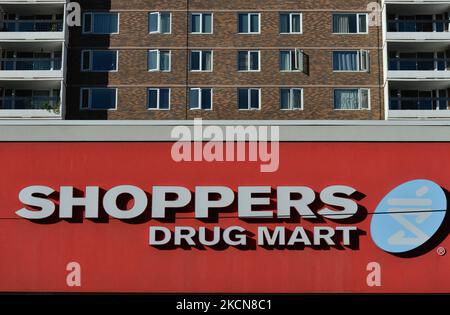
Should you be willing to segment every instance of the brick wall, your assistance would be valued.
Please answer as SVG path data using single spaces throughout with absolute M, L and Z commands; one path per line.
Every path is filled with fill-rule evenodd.
M 214 12 L 214 35 L 196 35 L 187 33 L 187 1 L 157 1 L 141 0 L 129 1 L 117 0 L 107 1 L 85 0 L 80 2 L 84 11 L 111 11 L 120 13 L 120 33 L 108 36 L 81 34 L 81 28 L 72 28 L 70 34 L 67 103 L 66 118 L 71 119 L 183 119 L 197 117 L 208 119 L 383 119 L 384 112 L 383 105 L 381 50 L 381 30 L 377 27 L 370 27 L 369 34 L 337 35 L 332 33 L 332 12 L 366 12 L 368 1 L 354 0 L 258 1 L 207 1 L 193 0 L 189 1 L 190 12 Z M 79 111 L 80 87 L 99 87 L 103 86 L 118 87 L 118 105 L 116 110 L 104 111 Z M 370 73 L 334 73 L 332 69 L 332 51 L 341 49 L 365 49 L 370 51 Z M 333 110 L 333 87 L 366 87 L 371 89 L 371 110 L 339 111 Z M 113 49 L 119 51 L 118 71 L 107 73 L 80 72 L 81 50 L 90 49 Z M 302 49 L 309 57 L 309 73 L 283 73 L 279 71 L 279 49 Z M 186 108 L 186 87 L 214 87 L 213 111 L 191 111 Z M 214 51 L 214 71 L 210 73 L 194 73 L 187 71 L 188 49 L 210 49 Z M 258 87 L 262 89 L 262 105 L 260 111 L 239 111 L 237 105 L 237 87 Z M 147 50 L 156 48 L 170 49 L 172 53 L 172 67 L 169 73 L 147 72 Z M 299 87 L 304 89 L 304 110 L 284 111 L 279 109 L 279 87 Z M 150 86 L 171 88 L 171 109 L 167 111 L 147 110 L 147 90 Z M 170 11 L 172 15 L 172 34 L 162 35 L 148 34 L 148 15 L 149 11 Z M 279 13 L 284 10 L 302 13 L 303 35 L 279 35 Z M 256 49 L 261 50 L 261 71 L 254 73 L 237 72 L 237 50 Z M 237 12 L 261 12 L 261 34 L 255 35 L 237 34 Z

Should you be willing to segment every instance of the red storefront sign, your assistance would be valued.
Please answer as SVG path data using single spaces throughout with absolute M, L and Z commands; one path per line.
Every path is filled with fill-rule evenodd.
M 425 244 L 416 250 L 399 253 L 388 252 L 377 246 L 371 224 L 376 215 L 391 215 L 387 213 L 375 214 L 380 202 L 395 188 L 404 183 L 420 179 L 434 182 L 444 189 L 450 189 L 450 166 L 444 161 L 450 152 L 450 144 L 444 143 L 280 143 L 280 167 L 276 173 L 260 173 L 260 164 L 249 162 L 174 162 L 170 155 L 172 143 L 0 143 L 1 174 L 0 179 L 0 292 L 149 292 L 294 293 L 361 292 L 450 292 L 450 265 L 445 250 L 449 247 L 447 219 Z M 63 186 L 73 187 L 80 198 L 88 186 L 100 188 L 99 203 L 111 188 L 125 185 L 137 187 L 146 193 L 149 208 L 140 217 L 129 220 L 106 216 L 103 203 L 99 207 L 99 218 L 90 219 L 83 217 L 83 208 L 75 208 L 73 217 L 65 219 L 59 217 L 59 194 Z M 211 216 L 201 219 L 195 217 L 195 193 L 191 195 L 193 204 L 171 212 L 177 217 L 152 218 L 152 199 L 153 187 L 180 186 L 194 192 L 199 187 L 226 187 L 236 192 L 236 201 L 223 209 L 210 210 Z M 309 206 L 316 214 L 331 204 L 325 203 L 320 193 L 329 187 L 342 186 L 354 188 L 357 192 L 350 197 L 338 193 L 331 196 L 352 200 L 358 209 L 356 214 L 344 220 L 317 215 L 315 219 L 293 215 L 288 218 L 278 218 L 278 187 L 300 187 L 311 188 L 318 196 Z M 195 244 L 153 246 L 148 242 L 151 228 L 166 228 L 173 232 L 181 228 L 207 231 L 207 238 L 219 226 L 222 238 L 227 228 L 239 226 L 247 241 L 245 246 L 231 246 L 223 242 L 215 246 L 204 246 L 198 242 L 199 234 L 194 235 Z M 51 197 L 56 203 L 55 215 L 43 220 L 27 220 L 15 213 L 24 206 L 18 194 L 25 188 L 36 185 L 45 186 L 55 190 Z M 238 215 L 239 187 L 272 187 L 273 192 L 264 195 L 271 198 L 271 205 L 255 207 L 255 211 L 271 211 L 275 218 L 252 219 Z M 262 228 L 269 234 L 282 229 L 287 243 L 300 226 L 304 230 L 296 236 L 303 241 L 292 245 L 278 243 L 274 246 L 259 245 Z M 406 243 L 413 242 L 414 231 L 419 238 L 421 230 L 415 230 L 432 219 L 424 215 L 407 219 L 405 230 L 399 234 Z M 68 286 L 72 266 L 80 266 L 80 286 Z M 334 232 L 331 245 L 317 235 L 327 234 L 331 228 Z M 408 199 L 388 199 L 397 206 Z M 416 194 L 426 194 L 428 190 L 418 189 Z M 351 240 L 345 240 L 345 227 Z M 448 210 L 429 208 L 440 213 Z M 343 208 L 332 207 L 338 214 Z M 386 235 L 390 243 L 394 235 Z M 236 233 L 229 237 L 236 240 Z

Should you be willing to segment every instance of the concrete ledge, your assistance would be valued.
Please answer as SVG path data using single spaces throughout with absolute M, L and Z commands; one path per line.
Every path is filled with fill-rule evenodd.
M 209 121 L 203 120 L 203 127 L 212 126 L 218 126 L 223 130 L 228 126 L 278 126 L 280 131 L 280 140 L 284 142 L 296 141 L 315 142 L 450 142 L 450 121 Z M 0 142 L 77 142 L 81 141 L 94 142 L 104 141 L 109 142 L 136 142 L 147 141 L 151 142 L 174 141 L 171 137 L 171 132 L 175 126 L 185 126 L 193 130 L 194 121 L 63 121 L 41 120 L 2 120 L 0 124 Z

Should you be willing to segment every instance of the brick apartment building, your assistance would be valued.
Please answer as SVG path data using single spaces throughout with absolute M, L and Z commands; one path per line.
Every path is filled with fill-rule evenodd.
M 190 119 L 200 117 L 207 119 L 240 119 L 290 120 L 351 119 L 378 120 L 396 118 L 448 118 L 448 91 L 450 79 L 447 69 L 450 1 L 425 1 L 315 0 L 293 1 L 269 0 L 231 1 L 211 0 L 79 0 L 82 10 L 82 26 L 69 28 L 65 22 L 68 2 L 64 0 L 8 1 L 0 0 L 2 62 L 0 72 L 0 118 L 108 119 Z
M 326 1 L 198 1 L 192 0 L 148 1 L 90 1 L 80 1 L 86 23 L 86 14 L 92 14 L 94 22 L 98 13 L 113 12 L 114 25 L 118 21 L 118 27 L 112 27 L 112 35 L 87 34 L 82 28 L 73 28 L 70 33 L 68 80 L 67 119 L 186 119 L 201 117 L 205 119 L 383 119 L 383 93 L 381 75 L 381 32 L 379 27 L 368 27 L 367 1 L 330 0 Z M 80 97 L 91 98 L 95 90 L 79 90 L 106 86 L 117 90 L 117 103 L 114 110 L 98 110 L 80 109 Z M 82 70 L 81 57 L 88 50 L 110 50 L 111 59 L 117 58 L 118 62 L 111 72 L 102 73 Z M 353 89 L 363 104 L 356 110 L 338 110 L 333 107 L 335 93 L 338 88 Z M 369 62 L 363 70 L 359 63 L 353 72 L 333 71 L 333 51 L 352 51 L 358 63 Z M 333 14 L 336 23 L 348 21 L 345 29 L 333 31 Z M 363 62 L 361 53 L 368 54 Z M 339 31 L 351 34 L 335 34 Z

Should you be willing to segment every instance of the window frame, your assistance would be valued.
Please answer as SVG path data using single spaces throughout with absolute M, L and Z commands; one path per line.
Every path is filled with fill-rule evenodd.
M 301 12 L 280 12 L 279 17 L 279 34 L 282 35 L 296 35 L 303 34 L 303 13 Z M 289 18 L 290 28 L 289 32 L 282 32 L 281 27 L 281 15 L 289 15 Z M 295 15 L 299 15 L 300 19 L 300 31 L 298 32 L 293 32 L 292 28 L 293 24 L 292 21 L 292 17 Z
M 85 35 L 112 35 L 119 34 L 120 32 L 120 13 L 118 12 L 111 12 L 107 11 L 109 12 L 85 12 L 83 13 L 82 24 L 82 34 Z M 114 14 L 117 15 L 117 32 L 111 33 L 98 33 L 94 32 L 94 20 L 93 16 L 96 15 L 110 15 Z M 91 27 L 89 32 L 85 32 L 85 16 L 90 14 L 91 18 Z
M 148 13 L 148 30 L 149 34 L 172 35 L 172 12 L 162 11 L 154 11 Z M 170 18 L 169 25 L 169 32 L 165 33 L 162 33 L 161 30 L 161 14 L 169 14 L 169 20 Z M 151 31 L 150 28 L 150 16 L 153 14 L 157 14 L 158 16 L 158 20 L 157 27 L 158 25 L 157 31 Z
M 147 88 L 147 110 L 154 111 L 170 111 L 171 109 L 171 103 L 172 97 L 171 92 L 171 88 L 167 88 L 161 87 L 163 88 Z M 160 91 L 161 89 L 168 90 L 169 94 L 168 95 L 168 108 L 161 108 L 160 99 Z M 150 91 L 157 91 L 157 108 L 150 108 L 149 95 L 150 97 Z
M 86 49 L 81 51 L 81 72 L 88 72 L 101 73 L 118 72 L 119 64 L 119 50 L 114 50 L 102 49 L 96 50 L 98 49 Z M 116 53 L 116 66 L 114 70 L 93 70 L 93 54 L 94 50 L 95 52 L 100 51 L 100 52 L 104 51 L 108 51 L 106 52 L 115 51 Z M 84 69 L 84 62 L 85 58 L 84 56 L 86 52 L 90 54 L 89 61 L 89 69 Z
M 279 71 L 283 73 L 295 72 L 296 73 L 303 73 L 304 71 L 305 66 L 303 63 L 303 69 L 301 69 L 298 67 L 300 69 L 293 70 L 292 69 L 292 53 L 294 53 L 296 58 L 297 59 L 299 57 L 297 53 L 303 53 L 303 50 L 299 49 L 288 49 L 290 50 L 282 49 L 284 50 L 279 50 L 279 65 L 281 65 L 281 56 L 282 52 L 289 52 L 290 56 L 289 61 L 290 59 L 290 70 L 282 70 L 280 66 L 278 67 L 280 68 Z M 299 64 L 300 66 L 300 60 L 297 60 L 297 61 Z
M 331 25 L 332 29 L 332 34 L 341 35 L 361 35 L 368 34 L 369 32 L 369 17 L 368 13 L 351 13 L 340 12 L 336 13 L 332 13 L 332 21 Z M 334 27 L 334 16 L 337 15 L 356 15 L 356 33 L 346 32 L 348 33 L 343 33 L 335 32 Z M 366 30 L 365 32 L 361 32 L 360 27 L 359 18 L 361 15 L 365 15 L 366 21 Z
M 80 104 L 79 109 L 82 111 L 113 111 L 117 110 L 118 104 L 118 88 L 110 87 L 100 87 L 102 88 L 96 87 L 91 88 L 87 87 L 83 87 L 81 88 L 80 89 Z M 92 108 L 92 90 L 104 90 L 107 89 L 114 89 L 115 91 L 115 107 L 113 108 L 106 108 L 108 109 L 100 108 Z M 83 107 L 83 91 L 86 91 L 84 90 L 89 90 L 89 94 L 88 107 Z
M 371 89 L 369 88 L 334 88 L 333 91 L 333 110 L 338 111 L 370 111 L 371 109 Z M 336 108 L 336 102 L 335 91 L 337 91 L 338 90 L 358 90 L 358 108 L 352 109 L 350 109 Z M 362 108 L 362 101 L 361 103 L 362 97 L 362 93 L 363 91 L 367 91 L 368 97 L 368 101 L 367 108 Z
M 238 50 L 237 59 L 238 72 L 243 72 L 241 73 L 250 72 L 261 72 L 261 51 L 259 50 Z M 248 63 L 248 65 L 247 70 L 240 70 L 239 67 L 239 53 L 245 53 L 243 52 L 247 53 Z M 256 52 L 258 53 L 258 70 L 251 70 L 250 67 L 250 57 L 251 53 L 253 53 Z
M 190 34 L 195 35 L 210 35 L 214 34 L 214 13 L 212 12 L 194 12 L 190 13 L 190 25 L 189 30 Z M 204 32 L 203 29 L 203 15 L 204 15 L 207 14 L 211 15 L 211 32 Z M 195 15 L 199 15 L 200 17 L 200 32 L 193 32 L 192 29 L 192 16 L 194 16 Z
M 214 66 L 214 51 L 212 50 L 190 50 L 189 53 L 189 71 L 192 72 L 204 72 L 209 73 L 213 72 Z M 209 70 L 203 70 L 203 61 L 202 63 L 203 56 L 203 52 L 211 52 L 211 69 Z M 200 69 L 198 70 L 193 70 L 192 67 L 192 53 L 196 53 L 194 52 L 198 52 L 200 53 L 199 62 Z
M 292 88 L 287 87 L 283 87 L 279 89 L 279 107 L 281 111 L 303 111 L 304 109 L 304 89 L 299 87 L 290 87 Z M 282 94 L 282 90 L 289 90 L 290 96 L 291 99 L 291 93 L 296 90 L 299 90 L 301 93 L 301 104 L 300 108 L 281 108 Z
M 172 68 L 172 52 L 171 50 L 161 49 L 149 49 L 147 52 L 147 68 L 148 72 L 159 72 L 166 73 L 171 72 Z M 169 70 L 161 70 L 161 64 L 160 60 L 161 51 L 170 53 L 169 54 Z M 157 69 L 150 69 L 150 53 L 156 51 L 157 53 Z
M 190 88 L 188 89 L 189 93 L 189 97 L 188 104 L 189 110 L 198 111 L 198 110 L 211 111 L 213 110 L 214 102 L 213 104 L 213 99 L 214 89 L 212 88 Z M 210 100 L 211 104 L 211 108 L 209 109 L 202 108 L 202 91 L 204 90 L 210 90 L 211 92 L 211 98 Z M 200 105 L 199 106 L 195 108 L 192 108 L 190 107 L 191 101 L 190 91 L 195 90 L 199 92 L 199 100 L 198 98 L 199 103 L 196 105 Z
M 261 21 L 262 14 L 259 12 L 239 12 L 238 15 L 238 32 L 236 33 L 243 35 L 254 35 L 261 34 Z M 248 23 L 247 28 L 248 26 L 248 32 L 240 32 L 239 29 L 239 19 L 241 15 L 247 15 L 248 19 Z M 252 15 L 257 15 L 258 17 L 258 31 L 256 32 L 251 32 L 251 21 L 250 16 Z
M 237 96 L 238 110 L 241 111 L 260 111 L 262 106 L 262 89 L 260 88 L 249 88 L 241 87 L 237 89 L 238 94 Z M 239 91 L 241 90 L 247 90 L 247 96 L 248 108 L 240 108 L 240 104 L 239 101 L 240 101 L 239 96 Z M 251 105 L 251 91 L 253 90 L 258 90 L 259 96 L 259 101 L 258 108 L 252 108 Z
M 370 52 L 371 51 L 362 49 L 360 50 L 340 50 L 332 51 L 332 68 L 333 72 L 338 73 L 369 73 L 370 71 Z M 335 53 L 339 53 L 340 52 L 356 52 L 357 54 L 357 61 L 358 69 L 356 70 L 335 70 L 334 55 Z M 367 68 L 368 69 L 363 69 L 362 64 L 363 64 L 363 60 L 362 56 L 366 54 Z

